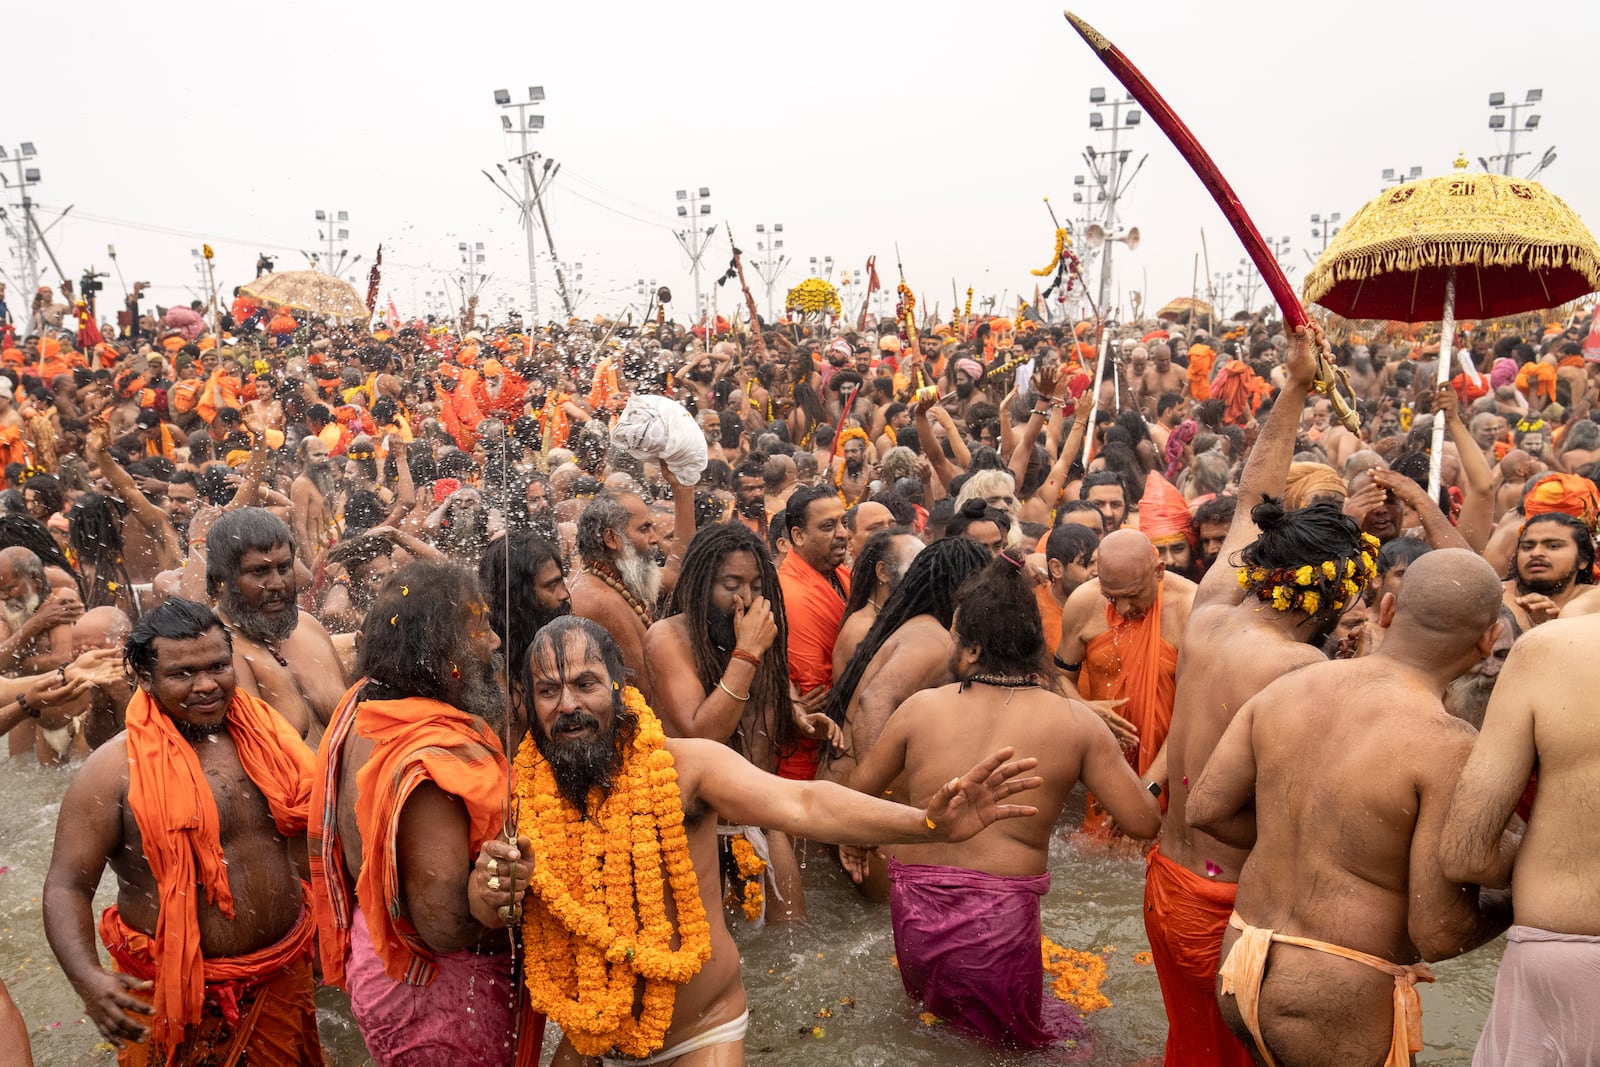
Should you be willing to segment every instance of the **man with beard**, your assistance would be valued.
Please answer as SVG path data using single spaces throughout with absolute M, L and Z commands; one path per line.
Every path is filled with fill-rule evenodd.
M 516 764 L 520 840 L 488 840 L 467 880 L 474 916 L 486 926 L 504 924 L 525 908 L 527 984 L 532 1010 L 548 1013 L 565 1033 L 554 1062 L 575 1063 L 580 1055 L 704 1063 L 740 1063 L 748 1020 L 738 951 L 724 924 L 717 855 L 717 821 L 762 826 L 818 840 L 887 843 L 967 839 L 998 819 L 1034 815 L 1036 808 L 1000 802 L 1040 780 L 1016 777 L 1032 769 L 1032 758 L 1007 764 L 1013 750 L 1004 749 L 934 790 L 925 809 L 882 801 L 825 783 L 791 783 L 763 773 L 725 745 L 699 738 L 664 738 L 659 720 L 631 686 L 617 644 L 596 624 L 575 616 L 555 621 L 537 634 L 526 666 L 536 711 L 531 742 L 522 744 Z M 622 909 L 642 917 L 627 946 L 595 910 L 591 879 L 616 850 L 651 860 L 606 864 L 604 915 Z M 592 965 L 601 968 L 601 989 L 631 989 L 643 978 L 642 1006 L 585 988 L 575 1005 L 561 974 Z M 529 893 L 534 869 L 542 876 Z
M 954 683 L 913 694 L 896 709 L 881 737 L 850 778 L 852 787 L 877 796 L 892 785 L 914 805 L 965 767 L 968 753 L 1003 743 L 1017 749 L 1044 753 L 1037 814 L 964 844 L 915 844 L 889 850 L 890 903 L 898 966 L 907 994 L 959 1029 L 999 1045 L 1029 1047 L 1060 1046 L 1087 1053 L 1088 1031 L 1075 1011 L 1042 992 L 1040 898 L 1049 890 L 1048 854 L 1055 824 L 1080 780 L 1103 800 L 1130 834 L 1149 839 L 1161 829 L 1159 807 L 1127 765 L 1110 733 L 1090 708 L 1049 691 L 1039 672 L 1047 648 L 1038 616 L 1029 605 L 1031 583 L 1016 560 L 1002 556 L 964 586 L 951 628 L 953 646 L 947 668 Z
M 234 637 L 234 666 L 239 688 L 270 703 L 310 744 L 320 737 L 347 684 L 334 644 L 320 622 L 298 608 L 294 536 L 287 524 L 265 509 L 245 508 L 224 513 L 211 528 L 206 538 L 206 589 Z
M 869 486 L 871 471 L 866 461 L 867 433 L 858 426 L 851 426 L 839 435 L 829 481 L 847 508 L 855 505 L 865 494 Z
M 983 375 L 983 369 L 977 360 L 970 358 L 961 358 L 954 361 L 949 370 L 949 379 L 940 393 L 947 393 L 953 390 L 956 395 L 952 400 L 941 402 L 957 420 L 964 420 L 973 404 L 985 398 L 977 391 L 977 384 Z
M 31 551 L 19 544 L 0 550 L 0 611 L 5 629 L 4 639 L 0 641 L 0 672 L 15 675 L 36 674 L 55 669 L 72 658 L 71 626 L 84 612 L 82 600 L 70 588 L 51 592 L 41 560 Z
M 500 642 L 506 662 L 520 662 L 537 631 L 549 622 L 571 612 L 571 602 L 557 542 L 527 531 L 513 530 L 491 542 L 478 566 L 479 583 L 489 606 L 491 625 Z M 518 718 L 518 729 L 526 728 L 527 696 L 520 691 L 520 679 L 514 675 L 510 678 L 512 711 Z
M 652 511 L 637 494 L 608 489 L 596 495 L 583 510 L 577 524 L 577 546 L 582 569 L 571 585 L 572 611 L 603 626 L 615 636 L 641 693 L 652 694 L 652 681 L 644 653 L 645 634 L 654 620 L 662 583 L 660 538 Z
M 1500 585 L 1492 568 L 1469 550 L 1447 549 L 1430 552 L 1409 567 L 1397 598 L 1386 595 L 1378 608 L 1388 631 L 1380 650 L 1368 657 L 1305 666 L 1272 682 L 1237 712 L 1193 786 L 1187 805 L 1189 824 L 1236 848 L 1249 850 L 1222 945 L 1219 1007 L 1234 1032 L 1269 1062 L 1365 1065 L 1404 1064 L 1423 1047 L 1417 982 L 1433 979 L 1424 963 L 1454 957 L 1492 939 L 1510 922 L 1508 899 L 1450 878 L 1440 862 L 1446 812 L 1476 735 L 1469 726 L 1445 712 L 1440 699 L 1448 683 L 1489 654 L 1499 629 Z
M 735 515 L 738 521 L 759 538 L 765 536 L 768 525 L 768 518 L 765 494 L 765 467 L 772 461 L 760 453 L 752 453 L 734 470 L 735 486 Z
M 294 529 L 303 561 L 310 565 L 314 564 L 320 550 L 334 540 L 334 520 L 338 490 L 337 476 L 331 460 L 328 446 L 322 438 L 312 434 L 302 439 L 296 449 L 303 468 L 292 482 L 290 495 L 293 505 Z
M 1545 512 L 1527 520 L 1522 526 L 1516 545 L 1511 575 L 1503 584 L 1503 603 L 1513 613 L 1520 633 L 1555 618 L 1575 597 L 1593 585 L 1596 553 L 1592 536 L 1579 519 L 1562 512 Z
M 325 981 L 347 991 L 367 1049 L 379 1066 L 422 1063 L 511 1064 L 514 1019 L 510 944 L 503 931 L 486 929 L 470 911 L 464 877 L 483 843 L 500 832 L 506 821 L 508 703 L 497 681 L 503 663 L 484 596 L 473 574 L 451 563 L 413 563 L 395 573 L 368 614 L 357 672 L 362 678 L 346 693 L 316 755 L 311 791 L 312 899 Z
M 1193 523 L 1199 548 L 1201 575 L 1207 573 L 1220 557 L 1222 548 L 1237 512 L 1238 497 L 1229 495 L 1215 497 L 1194 510 Z
M 1063 522 L 1050 532 L 1045 542 L 1044 553 L 1048 581 L 1035 587 L 1034 598 L 1041 614 L 1041 622 L 1048 647 L 1054 649 L 1059 645 L 1062 610 L 1074 590 L 1097 575 L 1096 556 L 1100 539 L 1092 529 L 1075 523 Z
M 103 1036 L 120 1047 L 119 1064 L 197 1065 L 242 1061 L 270 1067 L 313 1067 L 323 1062 L 315 1018 L 311 961 L 313 927 L 303 902 L 298 858 L 303 856 L 312 755 L 272 708 L 236 688 L 227 631 L 209 608 L 175 597 L 142 617 L 126 643 L 126 663 L 140 685 L 126 711 L 126 731 L 90 755 L 64 795 L 43 896 L 46 932 L 56 958 Z M 93 900 L 107 863 L 117 874 L 117 903 L 102 915 L 98 928 L 115 970 L 102 969 L 93 941 Z

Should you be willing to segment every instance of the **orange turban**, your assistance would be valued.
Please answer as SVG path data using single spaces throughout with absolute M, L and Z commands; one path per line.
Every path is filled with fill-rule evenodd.
M 1518 371 L 1514 383 L 1516 388 L 1532 399 L 1542 394 L 1547 402 L 1556 402 L 1557 369 L 1549 364 L 1530 362 L 1522 366 Z
M 1212 393 L 1218 398 L 1226 402 L 1225 422 L 1242 426 L 1253 415 L 1263 398 L 1271 392 L 1271 386 L 1257 375 L 1247 364 L 1239 360 L 1229 360 L 1213 383 Z M 1191 375 L 1193 372 L 1193 362 L 1191 358 Z
M 1290 465 L 1284 493 L 1284 504 L 1287 509 L 1293 510 L 1308 506 L 1315 497 L 1333 495 L 1342 500 L 1348 496 L 1347 485 L 1332 467 L 1321 463 L 1309 462 L 1297 462 Z
M 1145 489 L 1139 505 L 1139 530 L 1154 543 L 1180 538 L 1187 539 L 1190 531 L 1190 514 L 1187 503 L 1181 493 L 1159 473 L 1152 471 L 1147 474 Z
M 1581 476 L 1561 473 L 1550 473 L 1539 479 L 1523 500 L 1523 511 L 1526 518 L 1550 512 L 1561 512 L 1579 518 L 1588 529 L 1594 530 L 1600 513 L 1600 493 L 1591 481 Z

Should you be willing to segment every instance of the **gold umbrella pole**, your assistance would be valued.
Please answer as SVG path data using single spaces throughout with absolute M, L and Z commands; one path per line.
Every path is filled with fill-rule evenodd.
M 1444 386 L 1449 384 L 1454 353 L 1456 281 L 1456 268 L 1450 265 L 1445 272 L 1445 287 L 1444 292 L 1440 350 L 1438 356 L 1437 385 Z M 1431 499 L 1437 500 L 1440 486 L 1445 421 L 1440 412 L 1435 411 L 1432 429 L 1432 444 L 1430 453 L 1428 490 Z

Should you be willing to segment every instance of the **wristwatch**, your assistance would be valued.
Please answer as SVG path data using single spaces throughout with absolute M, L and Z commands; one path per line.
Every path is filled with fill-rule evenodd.
M 1146 786 L 1147 791 L 1155 798 L 1159 800 L 1163 792 L 1161 784 L 1156 781 L 1151 781 Z

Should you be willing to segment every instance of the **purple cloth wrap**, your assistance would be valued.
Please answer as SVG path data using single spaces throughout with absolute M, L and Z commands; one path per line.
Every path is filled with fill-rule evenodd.
M 1044 994 L 1039 900 L 1051 886 L 1049 872 L 1032 877 L 1004 877 L 959 867 L 902 864 L 889 859 L 891 916 L 899 970 L 907 993 L 944 1021 L 998 1045 L 1035 1048 L 1071 1042 L 1086 1052 L 1089 1028 L 1069 1005 Z

